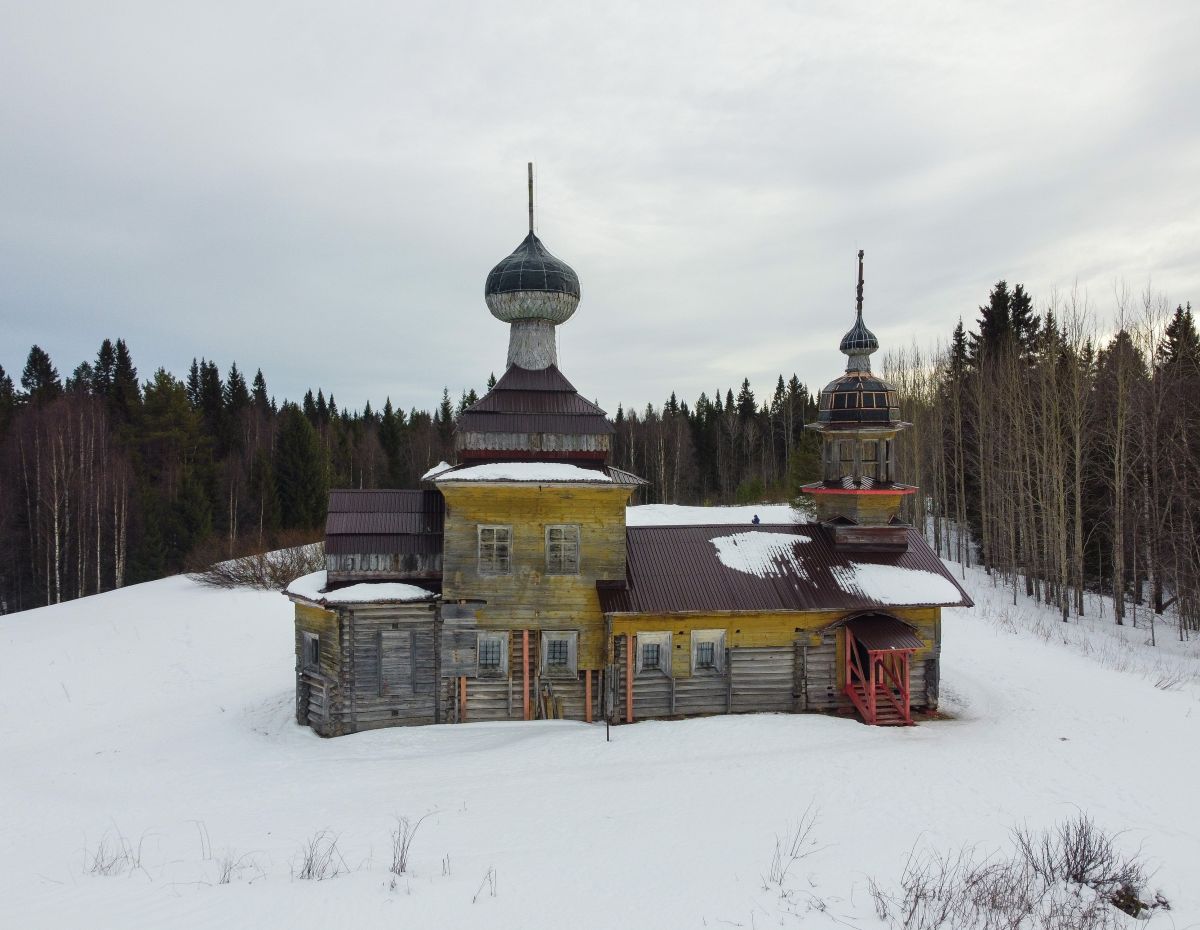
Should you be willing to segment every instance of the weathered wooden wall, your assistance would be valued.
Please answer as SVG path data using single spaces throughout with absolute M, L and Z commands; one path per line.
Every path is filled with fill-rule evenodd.
M 576 630 L 579 634 L 579 669 L 599 669 L 605 665 L 605 637 L 596 581 L 625 578 L 626 556 L 624 511 L 631 487 L 598 482 L 593 485 L 464 483 L 442 482 L 440 486 L 447 501 L 443 563 L 443 599 L 450 604 L 460 600 L 473 602 L 475 620 L 480 629 Z M 546 574 L 545 526 L 554 524 L 572 524 L 580 526 L 579 574 L 572 575 Z M 479 575 L 476 528 L 481 525 L 506 525 L 512 527 L 511 573 L 506 575 Z

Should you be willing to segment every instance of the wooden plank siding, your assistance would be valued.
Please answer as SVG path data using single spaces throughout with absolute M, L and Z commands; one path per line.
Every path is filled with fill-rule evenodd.
M 596 581 L 625 578 L 626 554 L 624 510 L 633 488 L 605 482 L 585 485 L 449 482 L 439 483 L 447 503 L 443 567 L 443 599 L 450 604 L 460 600 L 482 602 L 474 613 L 479 630 L 573 630 L 579 632 L 578 668 L 597 670 L 605 666 L 605 639 Z M 511 573 L 503 575 L 479 574 L 476 528 L 481 525 L 503 525 L 512 527 Z M 579 572 L 571 575 L 546 574 L 545 526 L 557 524 L 579 525 Z
M 611 696 L 615 719 L 625 720 L 626 682 L 626 636 L 642 633 L 671 632 L 672 676 L 646 669 L 634 675 L 634 719 L 721 713 L 758 712 L 803 712 L 846 713 L 853 708 L 841 690 L 845 684 L 843 622 L 863 612 L 812 611 L 751 614 L 661 615 L 610 615 Z M 914 654 L 909 671 L 914 709 L 936 710 L 940 648 L 940 608 L 898 608 L 885 611 L 912 625 L 925 646 Z M 728 661 L 724 672 L 691 672 L 691 633 L 718 629 L 725 633 Z

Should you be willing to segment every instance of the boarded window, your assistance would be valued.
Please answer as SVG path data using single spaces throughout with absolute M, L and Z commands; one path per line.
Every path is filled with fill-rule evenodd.
M 302 670 L 318 670 L 320 665 L 320 642 L 318 633 L 302 632 Z
M 879 470 L 879 442 L 875 440 L 864 440 L 861 445 L 862 453 L 862 476 L 878 480 L 881 476 Z
M 574 631 L 543 632 L 541 644 L 542 675 L 549 677 L 577 677 L 577 667 L 578 633 Z
M 700 673 L 723 672 L 725 667 L 725 630 L 697 630 L 692 632 L 691 655 L 693 673 Z
M 511 574 L 511 526 L 480 525 L 478 529 L 478 569 L 480 574 Z
M 378 634 L 378 646 L 379 666 L 378 671 L 380 696 L 400 696 L 416 693 L 416 653 L 414 647 L 414 631 L 402 629 L 400 630 L 380 630 Z
M 553 525 L 546 528 L 546 573 L 551 574 L 579 574 L 579 527 L 575 525 Z
M 478 668 L 480 677 L 506 677 L 508 670 L 508 633 L 478 633 Z

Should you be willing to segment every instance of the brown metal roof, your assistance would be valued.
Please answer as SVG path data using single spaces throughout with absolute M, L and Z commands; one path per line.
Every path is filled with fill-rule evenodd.
M 515 365 L 509 367 L 493 388 L 481 399 L 460 414 L 456 426 L 458 433 L 496 432 L 521 434 L 538 433 L 553 433 L 571 435 L 612 433 L 614 429 L 603 410 L 577 393 L 574 387 L 554 365 L 540 370 L 528 370 Z
M 923 648 L 924 644 L 908 625 L 893 617 L 877 614 L 872 614 L 855 618 L 845 625 L 853 634 L 855 639 L 869 651 L 890 651 L 919 649 Z
M 331 490 L 326 523 L 326 552 L 335 556 L 358 553 L 436 555 L 442 551 L 444 522 L 444 499 L 438 490 Z
M 627 529 L 627 585 L 624 591 L 608 586 L 597 589 L 605 613 L 652 613 L 848 610 L 906 606 L 972 606 L 972 602 L 918 532 L 909 528 L 907 552 L 837 552 L 828 533 L 818 524 L 772 525 L 724 525 L 632 527 Z M 721 561 L 714 540 L 746 533 L 794 534 L 805 538 L 787 546 L 788 551 L 769 560 L 766 571 L 753 572 L 731 567 Z M 931 580 L 914 574 L 909 580 L 917 584 L 894 585 L 896 596 L 884 595 L 886 603 L 870 596 L 856 581 L 857 566 L 878 565 L 939 576 L 938 581 L 921 585 Z

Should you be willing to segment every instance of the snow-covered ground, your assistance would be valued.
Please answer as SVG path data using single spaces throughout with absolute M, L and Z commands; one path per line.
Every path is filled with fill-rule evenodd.
M 846 718 L 763 715 L 645 723 L 612 729 L 569 722 L 462 725 L 379 731 L 326 741 L 293 724 L 292 606 L 279 594 L 208 589 L 179 577 L 1 619 L 0 808 L 0 926 L 18 928 L 382 927 L 633 928 L 878 926 L 867 887 L 868 876 L 893 884 L 912 848 L 1002 847 L 1012 825 L 1046 826 L 1084 810 L 1159 867 L 1154 882 L 1174 905 L 1150 925 L 1183 928 L 1200 922 L 1200 807 L 1195 790 L 1200 751 L 1199 659 L 1189 645 L 1148 650 L 1141 630 L 1118 639 L 1074 625 L 1065 645 L 1053 617 L 1025 604 L 1013 611 L 1010 594 L 970 571 L 965 582 L 980 607 L 945 612 L 943 683 L 945 719 L 908 729 L 873 729 Z M 781 888 L 766 881 L 776 840 L 810 808 L 817 813 L 813 853 L 792 868 Z M 321 882 L 293 878 L 301 845 L 323 829 L 337 836 L 339 876 Z M 426 816 L 411 847 L 410 873 L 392 882 L 390 836 L 397 816 Z M 1152 663 L 1164 654 L 1188 675 L 1157 688 Z

